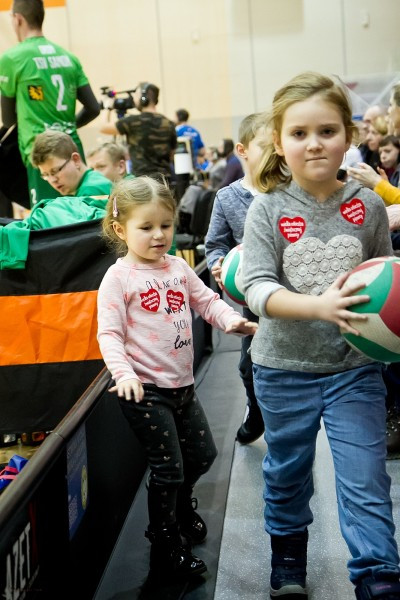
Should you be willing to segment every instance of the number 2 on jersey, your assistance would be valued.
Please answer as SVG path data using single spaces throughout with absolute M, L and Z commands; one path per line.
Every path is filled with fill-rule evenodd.
M 58 74 L 54 74 L 51 76 L 51 80 L 54 86 L 58 88 L 58 94 L 56 107 L 58 111 L 64 111 L 68 109 L 67 105 L 63 103 L 65 88 L 64 82 L 62 76 Z

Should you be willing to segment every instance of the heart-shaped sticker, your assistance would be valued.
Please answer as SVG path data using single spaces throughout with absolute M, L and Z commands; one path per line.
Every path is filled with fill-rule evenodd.
M 365 205 L 361 200 L 357 198 L 353 198 L 350 202 L 342 204 L 340 208 L 342 216 L 349 222 L 360 226 L 363 222 L 365 218 Z
M 306 227 L 306 224 L 303 218 L 299 216 L 293 218 L 287 217 L 282 217 L 279 221 L 279 228 L 282 235 L 291 243 L 295 242 L 302 237 Z
M 170 290 L 168 290 L 166 294 L 166 296 L 167 302 L 170 308 L 174 311 L 179 311 L 184 301 L 184 297 L 182 292 Z
M 153 312 L 157 312 L 160 304 L 160 296 L 157 290 L 151 287 L 147 292 L 141 293 L 140 296 L 142 300 L 141 305 L 144 309 Z

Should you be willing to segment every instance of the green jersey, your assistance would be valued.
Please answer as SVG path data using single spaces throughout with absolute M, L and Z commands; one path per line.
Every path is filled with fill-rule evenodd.
M 80 143 L 79 137 L 76 130 L 75 109 L 77 89 L 88 84 L 88 80 L 77 57 L 56 44 L 41 36 L 26 39 L 4 53 L 0 58 L 0 91 L 3 96 L 16 99 L 16 104 L 19 138 L 19 148 L 25 164 L 29 164 L 29 159 L 35 137 L 46 129 L 51 128 L 66 132 L 73 138 L 76 143 Z
M 84 174 L 82 178 L 79 183 L 78 187 L 75 193 L 75 196 L 94 196 L 109 195 L 111 191 L 113 183 L 103 175 L 103 174 L 92 169 L 88 169 Z

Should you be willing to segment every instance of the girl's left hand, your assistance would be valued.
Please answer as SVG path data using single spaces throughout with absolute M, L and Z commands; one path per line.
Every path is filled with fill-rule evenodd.
M 230 323 L 225 330 L 225 333 L 230 334 L 230 333 L 247 336 L 248 335 L 254 335 L 258 328 L 258 323 L 249 321 L 244 318 L 236 320 Z

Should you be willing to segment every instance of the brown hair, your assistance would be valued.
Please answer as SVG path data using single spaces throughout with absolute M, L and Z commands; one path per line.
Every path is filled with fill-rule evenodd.
M 152 202 L 159 202 L 166 208 L 171 211 L 174 220 L 176 216 L 176 203 L 171 191 L 165 181 L 162 183 L 148 176 L 142 176 L 134 178 L 124 178 L 113 186 L 106 208 L 106 214 L 102 223 L 102 232 L 107 244 L 116 250 L 118 254 L 125 254 L 127 249 L 125 241 L 120 239 L 114 231 L 113 224 L 115 221 L 124 226 L 131 214 L 133 207 L 143 205 Z
M 266 125 L 279 139 L 286 110 L 292 105 L 305 100 L 317 94 L 325 101 L 334 105 L 340 112 L 346 132 L 347 142 L 351 141 L 357 130 L 352 120 L 352 113 L 350 101 L 343 85 L 335 82 L 330 78 L 319 73 L 309 71 L 299 74 L 277 91 L 274 97 L 271 112 L 266 117 Z M 286 163 L 285 159 L 277 154 L 272 140 L 268 139 L 259 167 L 255 176 L 256 187 L 263 192 L 268 192 L 274 189 L 277 185 L 287 183 L 292 179 Z
M 14 14 L 18 13 L 24 17 L 29 27 L 33 29 L 41 29 L 44 19 L 45 14 L 43 0 L 14 0 L 12 7 L 12 13 Z
M 31 155 L 31 161 L 34 167 L 37 167 L 44 163 L 49 157 L 54 157 L 67 159 L 71 157 L 72 153 L 79 153 L 77 145 L 69 135 L 60 131 L 49 129 L 42 133 L 37 135 L 35 139 Z
M 379 148 L 386 146 L 391 144 L 392 145 L 400 151 L 400 140 L 397 136 L 393 135 L 387 135 L 379 141 Z

